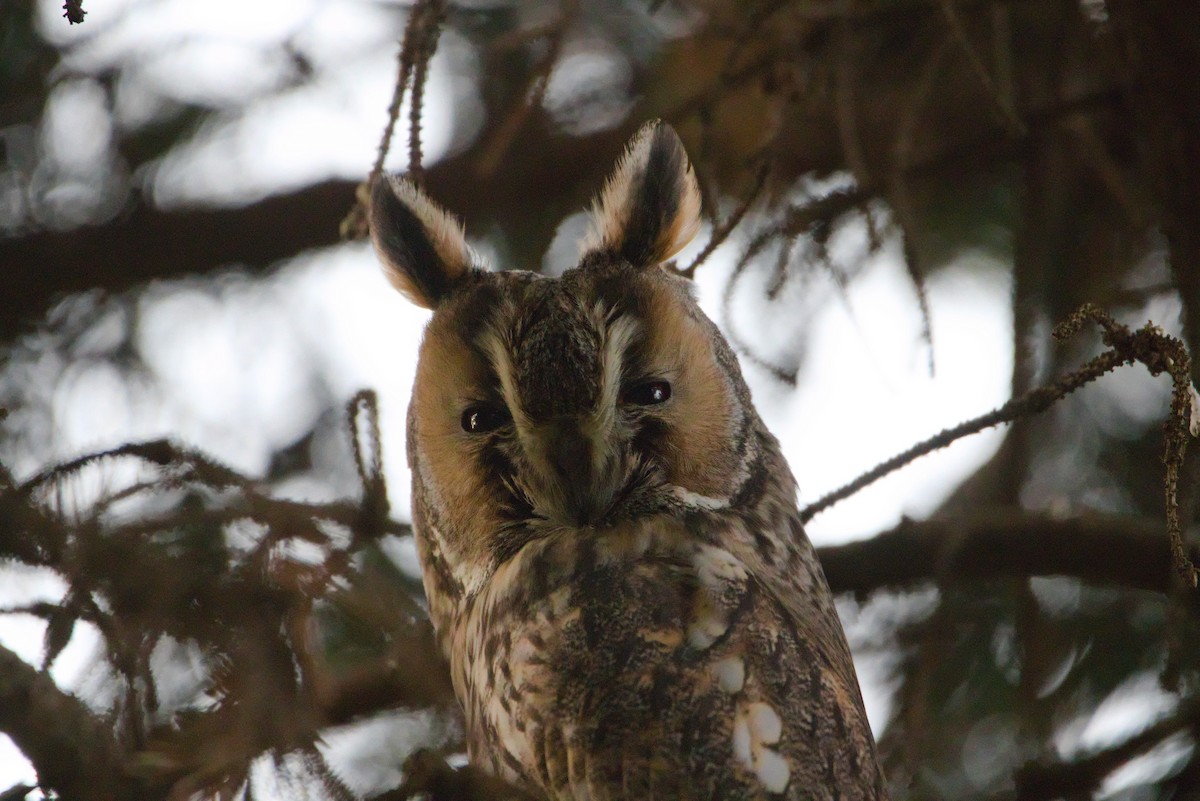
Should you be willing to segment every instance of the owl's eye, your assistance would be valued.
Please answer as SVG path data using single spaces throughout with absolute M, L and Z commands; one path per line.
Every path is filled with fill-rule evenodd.
M 653 380 L 640 383 L 633 386 L 624 393 L 623 402 L 627 404 L 649 406 L 663 403 L 671 398 L 671 386 L 667 381 L 659 380 Z
M 469 433 L 486 433 L 496 430 L 510 421 L 511 417 L 507 409 L 501 404 L 479 403 L 469 407 L 462 413 L 461 424 L 463 430 Z

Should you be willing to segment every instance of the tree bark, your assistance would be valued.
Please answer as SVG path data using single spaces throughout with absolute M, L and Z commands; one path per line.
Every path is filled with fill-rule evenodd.
M 899 525 L 868 540 L 817 549 L 829 583 L 834 593 L 851 592 L 864 597 L 879 589 L 897 590 L 931 581 L 1061 575 L 1077 578 L 1086 582 L 1168 593 L 1174 576 L 1166 531 L 1161 521 L 1119 516 L 1084 516 L 1066 519 L 994 509 L 949 519 L 919 521 L 903 520 Z
M 158 209 L 138 200 L 129 212 L 111 223 L 65 231 L 44 231 L 18 238 L 0 239 L 0 270 L 4 291 L 0 293 L 0 342 L 8 341 L 37 324 L 57 298 L 99 287 L 117 294 L 154 280 L 177 278 L 230 266 L 259 271 L 308 249 L 338 244 L 340 224 L 354 204 L 357 181 L 329 180 L 289 193 L 274 195 L 242 207 Z M 541 253 L 564 215 L 582 208 L 618 155 L 629 129 L 616 129 L 579 140 L 556 133 L 547 122 L 532 119 L 519 148 L 512 148 L 490 176 L 478 175 L 477 154 L 486 145 L 483 140 L 472 149 L 428 168 L 424 178 L 431 195 L 478 231 L 496 226 L 510 236 L 514 267 L 538 270 Z
M 58 688 L 49 675 L 34 668 L 8 649 L 0 647 L 0 730 L 8 735 L 33 764 L 42 787 L 55 789 L 62 798 L 77 801 L 107 801 L 124 798 L 143 798 L 136 783 L 121 772 L 117 749 L 109 733 L 100 721 L 80 700 Z

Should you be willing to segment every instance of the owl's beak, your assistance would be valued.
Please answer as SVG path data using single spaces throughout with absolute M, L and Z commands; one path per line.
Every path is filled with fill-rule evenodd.
M 564 417 L 547 423 L 540 433 L 545 455 L 544 466 L 545 496 L 555 516 L 572 525 L 592 525 L 597 523 L 611 510 L 614 499 L 622 484 L 619 466 L 622 462 L 607 443 L 588 436 L 574 417 Z

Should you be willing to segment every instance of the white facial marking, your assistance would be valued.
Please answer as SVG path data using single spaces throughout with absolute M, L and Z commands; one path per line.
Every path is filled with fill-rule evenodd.
M 446 540 L 440 529 L 436 525 L 426 522 L 426 528 L 429 553 L 432 559 L 440 559 L 442 563 L 448 567 L 452 576 L 461 585 L 464 596 L 474 595 L 487 577 L 487 571 L 480 569 L 470 561 L 461 559 L 458 555 L 446 548 Z M 426 486 L 436 486 L 427 482 Z
M 640 326 L 637 319 L 622 315 L 607 323 L 604 308 L 598 305 L 593 310 L 592 316 L 599 330 L 606 334 L 602 354 L 602 400 L 598 412 L 610 418 L 615 412 L 619 399 L 624 355 L 636 337 Z
M 612 441 L 611 434 L 615 423 L 619 401 L 624 354 L 637 335 L 639 324 L 635 319 L 625 316 L 618 317 L 610 322 L 606 320 L 607 314 L 602 306 L 598 304 L 592 310 L 592 317 L 599 331 L 604 332 L 604 343 L 601 353 L 601 393 L 598 405 L 594 412 L 581 421 L 583 434 L 589 439 L 595 474 L 601 474 L 612 455 L 611 451 Z
M 507 335 L 495 327 L 489 327 L 480 334 L 479 342 L 499 380 L 502 396 L 512 416 L 519 433 L 530 431 L 531 425 L 520 403 L 520 396 L 516 384 L 516 376 L 511 357 L 511 344 Z M 511 315 L 506 307 L 497 315 L 497 319 L 508 319 Z
M 713 671 L 721 690 L 728 694 L 734 694 L 740 692 L 744 686 L 745 674 L 744 662 L 739 657 L 729 657 L 713 664 Z

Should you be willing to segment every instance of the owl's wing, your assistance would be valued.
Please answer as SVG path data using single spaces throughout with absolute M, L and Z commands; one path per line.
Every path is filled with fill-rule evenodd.
M 502 725 L 490 729 L 508 767 L 558 800 L 638 799 L 886 799 L 868 725 L 840 630 L 813 632 L 828 627 L 827 610 L 813 609 L 813 621 L 798 617 L 794 600 L 782 604 L 777 592 L 725 549 L 695 544 L 686 552 L 629 561 L 583 560 L 583 565 L 512 631 L 511 661 L 496 685 L 498 709 L 508 708 Z

